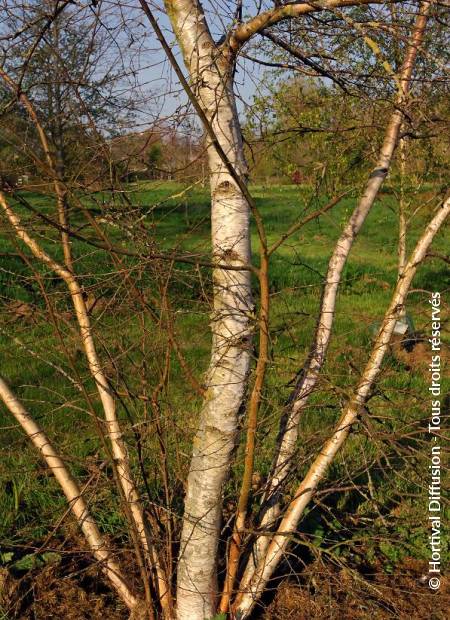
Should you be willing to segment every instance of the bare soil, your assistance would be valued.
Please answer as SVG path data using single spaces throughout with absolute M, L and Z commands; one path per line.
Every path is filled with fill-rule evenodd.
M 345 568 L 336 567 L 317 562 L 307 567 L 295 583 L 292 579 L 282 581 L 278 587 L 271 603 L 255 612 L 261 620 L 383 620 L 387 619 L 424 620 L 447 620 L 450 607 L 450 580 L 442 577 L 440 592 L 434 593 L 429 589 L 426 577 L 427 564 L 413 559 L 406 561 L 393 575 L 368 571 L 363 575 Z M 14 576 L 5 569 L 0 569 L 0 615 L 5 620 L 126 620 L 130 616 L 104 581 L 97 566 L 80 567 L 80 559 L 75 557 L 63 566 L 48 566 L 20 577 Z
M 337 568 L 317 563 L 307 568 L 301 577 L 302 583 L 295 583 L 291 580 L 284 581 L 279 587 L 273 601 L 261 616 L 262 620 L 383 620 L 387 619 L 414 620 L 447 620 L 450 607 L 450 584 L 448 578 L 442 577 L 440 590 L 435 593 L 429 589 L 426 563 L 411 559 L 403 563 L 392 576 L 382 572 L 368 573 L 363 576 L 343 568 Z

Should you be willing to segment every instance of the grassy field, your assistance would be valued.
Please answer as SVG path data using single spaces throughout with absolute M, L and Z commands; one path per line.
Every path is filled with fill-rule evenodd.
M 314 545 L 341 553 L 341 546 L 352 555 L 372 553 L 380 557 L 387 572 L 406 556 L 426 557 L 425 490 L 421 501 L 423 462 L 423 419 L 427 418 L 428 391 L 426 359 L 392 353 L 385 362 L 379 389 L 370 401 L 370 431 L 355 434 L 330 472 L 330 486 L 352 480 L 365 490 L 328 496 L 334 517 L 316 507 L 301 525 Z M 95 479 L 90 492 L 93 509 L 104 531 L 117 537 L 123 528 L 107 483 L 111 473 L 107 466 L 101 475 L 92 472 L 105 455 L 94 430 L 93 412 L 99 412 L 64 287 L 45 267 L 24 261 L 4 226 L 0 244 L 1 311 L 0 316 L 0 356 L 3 373 L 66 456 L 74 472 L 83 480 Z M 340 289 L 333 339 L 320 388 L 302 419 L 298 476 L 305 468 L 311 455 L 330 429 L 367 359 L 375 326 L 381 320 L 396 280 L 397 215 L 395 194 L 388 189 L 376 203 L 352 251 Z M 271 359 L 258 433 L 257 470 L 264 476 L 268 470 L 281 408 L 289 393 L 289 385 L 304 360 L 313 332 L 324 273 L 335 241 L 357 200 L 351 195 L 318 221 L 311 222 L 290 238 L 272 258 L 270 277 L 271 301 Z M 116 390 L 149 395 L 157 384 L 165 345 L 164 330 L 133 302 L 129 286 L 112 266 L 108 253 L 76 240 L 73 244 L 77 272 L 88 294 L 99 301 L 91 312 L 99 349 Z M 132 249 L 189 250 L 207 258 L 209 243 L 209 201 L 207 190 L 196 187 L 190 190 L 174 183 L 149 183 L 129 186 L 127 213 L 106 194 L 82 198 L 114 243 Z M 62 519 L 66 506 L 50 476 L 7 412 L 1 406 L 0 517 L 1 562 L 9 566 L 16 562 L 22 545 L 43 540 Z M 177 336 L 189 367 L 200 382 L 208 361 L 210 280 L 209 268 L 175 264 L 168 285 Z M 176 355 L 172 355 L 169 383 L 160 402 L 174 488 L 171 507 L 176 513 L 181 508 L 181 481 L 186 472 L 190 442 L 200 402 L 180 368 Z M 309 198 L 307 189 L 291 186 L 251 187 L 263 217 L 270 242 L 276 241 L 292 222 L 320 206 Z M 418 333 L 428 334 L 430 317 L 427 291 L 447 289 L 449 276 L 444 262 L 434 257 L 421 266 L 408 299 L 407 310 Z M 149 425 L 143 446 L 143 461 L 148 473 L 151 494 L 161 496 L 158 450 L 146 401 L 124 397 L 119 412 L 126 425 L 130 419 Z M 122 268 L 129 270 L 149 299 L 156 295 L 155 272 L 136 259 L 124 257 Z M 34 222 L 34 232 L 49 253 L 62 258 L 54 234 L 21 206 L 17 211 Z M 92 397 L 92 410 L 71 382 L 55 370 L 55 364 L 72 376 L 78 372 Z M 413 219 L 407 241 L 410 248 L 430 216 L 430 208 L 423 208 Z M 35 207 L 53 216 L 50 198 L 29 193 L 23 197 Z M 391 448 L 400 428 L 413 433 L 409 441 L 415 450 Z M 225 492 L 232 499 L 243 457 L 238 449 L 234 473 Z M 50 320 L 42 290 L 58 316 L 59 334 Z M 441 232 L 432 249 L 445 254 L 446 236 Z M 72 226 L 79 226 L 80 234 L 89 235 L 80 216 L 73 216 Z M 253 248 L 257 264 L 258 237 L 253 231 Z M 372 541 L 360 542 L 370 524 Z M 414 197 L 415 205 L 426 199 L 419 194 Z M 381 449 L 390 453 L 385 461 Z

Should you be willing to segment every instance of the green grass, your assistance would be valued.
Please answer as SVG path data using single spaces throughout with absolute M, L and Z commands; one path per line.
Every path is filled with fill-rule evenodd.
M 92 478 L 93 465 L 105 458 L 105 450 L 95 433 L 95 416 L 100 410 L 77 336 L 73 316 L 60 323 L 59 337 L 51 323 L 38 284 L 29 267 L 19 257 L 8 255 L 18 250 L 6 234 L 0 239 L 0 275 L 2 310 L 0 314 L 0 353 L 2 372 L 65 455 L 74 473 L 84 482 Z M 396 204 L 393 194 L 383 194 L 375 205 L 353 249 L 344 273 L 338 300 L 333 337 L 320 391 L 312 397 L 301 423 L 302 440 L 300 473 L 306 469 L 307 459 L 330 429 L 368 356 L 371 343 L 371 326 L 381 320 L 396 280 Z M 358 197 L 348 197 L 327 214 L 298 231 L 272 257 L 270 274 L 271 306 L 271 357 L 258 437 L 257 470 L 267 474 L 281 409 L 290 391 L 289 384 L 305 358 L 313 334 L 322 281 L 333 246 Z M 77 272 L 85 288 L 112 302 L 93 318 L 99 351 L 118 390 L 124 389 L 124 376 L 129 390 L 150 395 L 158 382 L 167 336 L 137 308 L 130 291 L 111 264 L 108 254 L 80 241 L 73 241 Z M 173 199 L 172 194 L 182 194 L 184 187 L 175 183 L 146 183 L 129 186 L 129 207 L 105 194 L 81 197 L 86 207 L 98 218 L 106 203 L 120 220 L 120 226 L 104 225 L 113 244 L 144 251 L 150 241 L 161 251 L 175 247 L 209 256 L 209 198 L 206 190 L 197 187 Z M 0 463 L 0 539 L 9 544 L 43 538 L 57 524 L 65 509 L 64 501 L 36 454 L 3 407 L 0 411 L 2 457 Z M 200 382 L 207 365 L 210 339 L 209 321 L 211 286 L 209 268 L 176 264 L 168 287 L 175 318 L 175 329 L 187 362 Z M 200 402 L 185 377 L 176 356 L 172 354 L 170 380 L 161 397 L 162 424 L 168 446 L 173 481 L 185 476 L 192 435 Z M 392 357 L 387 357 L 379 392 L 370 402 L 371 413 L 386 416 L 385 424 L 392 434 L 403 421 L 406 406 L 413 418 L 423 416 L 427 396 L 426 373 L 412 372 Z M 271 187 L 253 186 L 252 191 L 265 223 L 269 243 L 276 241 L 288 225 L 307 214 L 308 190 L 291 186 Z M 124 399 L 118 410 L 131 440 L 128 419 L 145 423 L 149 431 L 144 437 L 143 458 L 153 496 L 161 496 L 159 447 L 148 408 L 141 400 Z M 106 466 L 89 493 L 102 528 L 111 535 L 121 531 L 122 522 L 110 493 L 111 471 Z M 348 469 L 358 470 L 363 443 L 369 457 L 375 448 L 367 444 L 366 437 L 355 435 L 345 447 L 346 462 L 338 458 L 331 471 L 330 478 L 340 480 Z M 59 313 L 70 312 L 70 304 L 63 285 L 46 268 L 32 261 L 31 266 L 40 276 L 47 295 Z M 416 289 L 443 290 L 448 283 L 443 263 L 434 258 L 422 266 L 413 285 Z M 162 272 L 125 257 L 122 265 L 132 269 L 142 291 L 150 297 L 158 295 L 156 283 Z M 426 295 L 412 292 L 406 304 L 419 332 L 426 330 L 429 319 Z M 21 207 L 17 208 L 23 218 L 33 218 L 35 233 L 46 250 L 61 261 L 61 253 L 53 233 Z M 90 395 L 91 406 L 70 382 L 59 376 L 47 361 L 79 375 Z M 34 317 L 22 319 L 7 314 L 13 299 L 33 305 Z M 380 484 L 380 501 L 396 493 L 396 486 L 375 466 L 373 474 Z M 54 218 L 51 198 L 27 193 L 24 197 L 37 208 Z M 422 212 L 413 220 L 408 240 L 410 248 L 431 214 Z M 41 357 L 31 357 L 10 339 L 18 336 Z M 445 252 L 445 237 L 441 233 L 432 247 L 437 252 Z M 238 475 L 231 479 L 225 493 L 231 497 L 238 483 Z M 253 228 L 252 241 L 256 264 L 258 260 L 258 238 Z M 131 230 L 132 238 L 124 232 L 123 223 L 139 221 Z M 81 226 L 84 218 L 74 213 L 71 226 Z M 237 475 L 242 467 L 240 449 L 236 464 Z M 132 216 L 123 216 L 123 209 L 132 209 Z M 360 499 L 351 509 L 367 505 Z M 90 236 L 89 229 L 81 228 L 80 234 Z M 173 498 L 174 506 L 179 508 L 181 499 Z M 71 353 L 70 361 L 64 353 L 65 346 Z

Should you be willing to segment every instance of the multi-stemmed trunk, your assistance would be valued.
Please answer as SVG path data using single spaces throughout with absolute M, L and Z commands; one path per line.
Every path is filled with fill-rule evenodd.
M 343 270 L 354 242 L 372 207 L 390 168 L 404 117 L 404 108 L 407 102 L 412 73 L 419 46 L 423 38 L 430 4 L 426 2 L 421 5 L 418 13 L 415 26 L 398 79 L 398 92 L 396 106 L 387 125 L 384 139 L 377 162 L 369 177 L 363 194 L 337 242 L 329 262 L 314 339 L 309 354 L 284 413 L 278 443 L 276 456 L 263 503 L 264 506 L 261 527 L 266 529 L 272 526 L 280 515 L 280 493 L 287 477 L 292 470 L 298 437 L 300 418 L 315 387 L 326 357 L 332 331 L 338 290 Z M 270 539 L 266 536 L 261 536 L 256 542 L 248 563 L 242 583 L 244 588 L 251 577 L 256 564 L 267 548 Z M 405 248 L 401 254 L 405 262 Z
M 211 358 L 205 381 L 205 395 L 196 430 L 188 480 L 177 574 L 177 620 L 202 620 L 213 617 L 217 608 L 217 555 L 221 524 L 223 487 L 230 470 L 240 411 L 244 402 L 250 367 L 253 306 L 248 265 L 251 261 L 249 219 L 249 206 L 243 186 L 247 171 L 233 89 L 232 62 L 213 41 L 200 5 L 196 0 L 166 0 L 165 4 L 182 51 L 192 90 L 208 126 L 207 143 L 211 190 L 212 260 L 216 266 L 213 271 L 214 290 L 211 321 L 212 339 Z M 286 478 L 296 446 L 299 416 L 316 382 L 324 360 L 330 337 L 338 284 L 350 248 L 370 209 L 389 168 L 403 116 L 401 112 L 421 34 L 419 27 L 406 59 L 400 79 L 398 106 L 392 116 L 379 160 L 368 182 L 364 195 L 337 244 L 330 263 L 314 345 L 288 410 L 266 499 L 275 501 L 263 519 L 263 525 L 271 525 L 278 516 L 277 491 Z M 267 536 L 268 550 L 257 547 L 256 560 L 267 551 L 261 563 L 251 564 L 239 587 L 249 586 L 246 593 L 239 595 L 235 609 L 246 617 L 271 576 L 288 542 L 284 532 L 292 532 L 313 492 L 345 438 L 370 385 L 375 379 L 395 321 L 396 304 L 386 316 L 379 338 L 380 350 L 374 353 L 355 397 L 335 433 L 310 470 L 272 542 Z M 60 268 L 25 237 L 20 225 L 5 207 L 11 223 L 36 256 L 45 262 L 65 280 L 72 295 L 89 364 L 105 411 L 107 434 L 110 438 L 124 494 L 145 555 L 150 555 L 150 565 L 156 568 L 159 596 L 167 617 L 171 617 L 171 607 L 162 603 L 168 589 L 167 579 L 158 574 L 158 561 L 148 540 L 140 501 L 129 471 L 128 457 L 117 422 L 115 405 L 93 345 L 90 326 L 81 290 L 70 269 L 70 259 Z M 242 37 L 229 38 L 228 52 L 258 30 L 288 17 L 310 12 L 315 7 L 306 4 L 293 7 L 290 2 L 288 7 L 276 8 L 273 18 L 261 16 L 246 28 L 237 28 Z M 396 300 L 401 304 L 417 264 L 414 260 L 407 265 L 397 287 Z M 129 608 L 139 605 L 121 578 L 111 575 Z M 97 531 L 90 530 L 85 534 L 98 557 L 103 544 L 98 542 Z M 102 556 L 108 574 L 116 570 L 108 556 Z M 22 425 L 30 425 L 25 411 L 16 409 Z M 85 506 L 78 500 L 78 520 L 85 520 Z M 44 457 L 56 462 L 57 455 L 46 451 L 39 445 Z M 70 255 L 69 237 L 63 230 L 63 246 Z M 424 3 L 420 17 L 423 29 L 428 3 Z M 78 490 L 72 484 L 68 498 L 77 498 Z M 67 221 L 60 215 L 60 226 L 67 229 Z M 423 243 L 431 242 L 434 228 Z M 61 175 L 55 175 L 58 190 Z M 423 258 L 423 247 L 416 258 Z
M 352 397 L 343 412 L 334 432 L 324 445 L 311 465 L 306 475 L 294 493 L 294 498 L 285 511 L 276 533 L 270 541 L 265 555 L 261 557 L 250 581 L 237 597 L 234 610 L 236 618 L 243 620 L 249 616 L 256 602 L 263 592 L 286 550 L 290 537 L 295 531 L 306 507 L 311 500 L 319 484 L 323 479 L 329 467 L 344 444 L 357 420 L 378 377 L 397 321 L 402 314 L 406 297 L 418 267 L 424 259 L 433 240 L 450 213 L 450 197 L 437 211 L 417 243 L 398 280 L 389 305 L 371 351 L 367 364 Z

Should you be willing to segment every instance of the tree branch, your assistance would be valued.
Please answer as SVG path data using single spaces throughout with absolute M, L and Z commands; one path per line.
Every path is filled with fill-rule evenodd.
M 293 499 L 288 507 L 267 551 L 261 558 L 250 583 L 237 598 L 235 610 L 236 616 L 243 620 L 248 616 L 278 564 L 289 542 L 288 532 L 294 532 L 303 513 L 339 450 L 343 446 L 365 403 L 379 375 L 384 357 L 387 351 L 396 322 L 403 308 L 404 301 L 418 267 L 424 259 L 432 241 L 450 213 L 450 197 L 439 208 L 416 245 L 408 262 L 398 282 L 374 344 L 367 364 L 352 398 L 342 414 L 333 434 L 320 451 L 297 490 Z
M 305 65 L 315 70 L 320 75 L 329 79 L 341 88 L 347 95 L 349 92 L 344 82 L 325 69 L 302 53 L 298 47 L 292 45 L 281 38 L 265 29 L 260 32 L 263 37 L 267 38 L 275 44 L 280 47 L 299 60 Z
M 87 541 L 95 557 L 102 565 L 104 572 L 110 580 L 114 588 L 130 610 L 138 605 L 139 601 L 131 591 L 119 567 L 111 557 L 104 540 L 95 521 L 89 511 L 81 490 L 78 484 L 72 476 L 64 462 L 58 454 L 46 434 L 32 418 L 12 391 L 4 379 L 0 376 L 0 396 L 8 410 L 9 410 L 25 432 L 30 440 L 38 450 L 56 479 L 65 495 L 71 510 Z
M 238 25 L 224 44 L 224 52 L 229 52 L 232 56 L 236 55 L 242 46 L 256 34 L 268 27 L 275 25 L 282 21 L 315 12 L 330 10 L 336 8 L 374 4 L 384 4 L 404 1 L 402 0 L 373 0 L 327 0 L 320 2 L 285 4 L 259 14 L 245 23 Z

